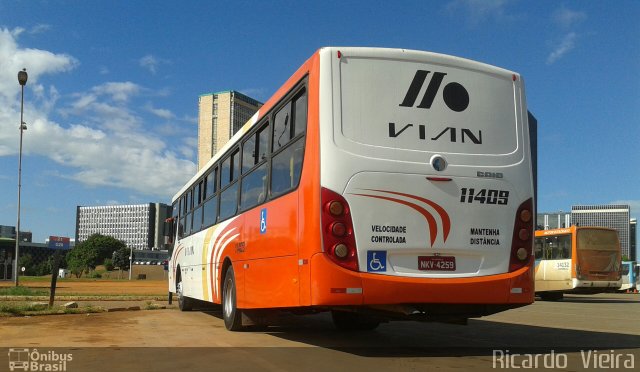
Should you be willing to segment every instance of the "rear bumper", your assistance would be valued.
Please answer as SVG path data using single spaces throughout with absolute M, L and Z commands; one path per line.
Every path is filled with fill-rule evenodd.
M 581 280 L 574 278 L 573 281 L 573 292 L 582 292 L 580 291 L 588 292 L 592 290 L 619 289 L 622 285 L 622 280 L 612 281 L 614 280 Z
M 463 304 L 488 305 L 514 305 L 509 307 L 517 307 L 532 303 L 534 299 L 534 290 L 533 269 L 531 265 L 510 273 L 479 277 L 446 279 L 436 278 L 414 278 L 372 274 L 346 270 L 333 263 L 322 252 L 313 256 L 311 260 L 311 306 L 358 306 L 404 304 L 444 304 L 459 305 Z

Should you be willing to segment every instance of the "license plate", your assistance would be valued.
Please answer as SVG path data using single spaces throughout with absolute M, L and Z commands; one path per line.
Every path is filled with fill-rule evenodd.
M 418 256 L 418 269 L 424 271 L 455 271 L 456 269 L 455 257 L 451 256 Z

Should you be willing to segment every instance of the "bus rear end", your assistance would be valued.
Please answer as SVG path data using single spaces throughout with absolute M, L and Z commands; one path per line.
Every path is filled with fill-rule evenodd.
M 588 227 L 580 227 L 576 229 L 576 248 L 575 275 L 573 278 L 573 292 L 584 293 L 596 293 L 608 290 L 615 290 L 621 287 L 622 283 L 621 274 L 621 248 L 616 230 L 606 228 Z
M 517 73 L 464 59 L 425 52 L 372 48 L 328 48 L 320 50 L 320 150 L 323 253 L 312 258 L 312 303 L 350 311 L 373 310 L 392 316 L 428 320 L 460 319 L 485 315 L 533 303 L 532 249 L 534 208 L 531 155 L 523 81 Z

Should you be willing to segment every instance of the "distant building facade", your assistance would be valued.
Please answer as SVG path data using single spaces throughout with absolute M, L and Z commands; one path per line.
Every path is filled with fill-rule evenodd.
M 217 152 L 255 113 L 262 105 L 260 102 L 236 91 L 226 91 L 223 92 L 204 94 L 199 97 L 198 132 L 198 169 L 202 168 Z
M 569 212 L 557 211 L 559 212 L 543 212 L 537 214 L 536 223 L 536 230 L 547 230 L 554 229 L 563 228 L 571 226 L 571 213 Z
M 2 238 L 15 239 L 16 235 L 16 230 L 15 226 L 10 226 L 0 225 L 0 238 Z M 21 231 L 20 233 L 20 237 L 22 242 L 32 242 L 32 232 L 28 231 Z
M 618 233 L 619 238 L 621 245 L 623 256 L 631 257 L 630 254 L 630 205 L 575 205 L 571 207 L 571 224 L 579 226 L 601 226 L 615 229 Z
M 171 216 L 171 207 L 161 203 L 150 203 L 146 204 L 94 206 L 77 206 L 76 235 L 75 239 L 77 243 L 84 241 L 93 234 L 98 233 L 116 238 L 125 242 L 127 246 L 139 250 L 164 249 L 164 220 Z

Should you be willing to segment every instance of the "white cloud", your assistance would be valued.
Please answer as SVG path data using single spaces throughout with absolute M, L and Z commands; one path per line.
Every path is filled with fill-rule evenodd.
M 18 150 L 19 86 L 17 82 L 17 72 L 26 66 L 30 77 L 26 89 L 32 90 L 34 98 L 25 103 L 25 120 L 28 124 L 28 130 L 25 134 L 24 155 L 38 155 L 46 157 L 64 166 L 57 171 L 58 176 L 73 180 L 89 186 L 105 186 L 134 190 L 144 195 L 169 197 L 195 173 L 196 167 L 190 156 L 182 156 L 182 143 L 174 150 L 161 138 L 145 129 L 146 125 L 139 110 L 144 110 L 135 102 L 146 89 L 132 82 L 107 82 L 76 93 L 59 92 L 55 87 L 37 83 L 40 76 L 73 70 L 79 62 L 71 56 L 47 51 L 20 47 L 16 41 L 24 29 L 9 30 L 0 28 L 0 156 L 16 155 Z M 61 113 L 67 123 L 59 123 L 52 113 Z
M 147 55 L 143 57 L 139 60 L 139 62 L 140 66 L 145 68 L 149 70 L 152 74 L 155 74 L 157 70 L 156 69 L 158 64 L 158 60 L 153 56 L 151 55 Z
M 587 17 L 586 13 L 581 11 L 575 11 L 567 8 L 563 5 L 562 7 L 555 10 L 552 15 L 552 18 L 554 22 L 562 27 L 567 28 L 572 26 L 585 20 Z
M 245 89 L 240 89 L 239 91 L 244 94 L 259 101 L 263 101 L 269 97 L 267 90 L 263 88 L 247 88 Z
M 50 30 L 51 28 L 51 26 L 47 24 L 39 24 L 33 27 L 29 30 L 29 34 L 37 34 L 45 32 Z
M 155 75 L 158 71 L 160 65 L 167 64 L 171 64 L 171 60 L 162 59 L 150 54 L 138 59 L 138 64 L 143 68 L 147 69 L 151 74 Z
M 94 87 L 92 90 L 95 94 L 100 95 L 106 95 L 110 97 L 113 101 L 120 102 L 125 102 L 129 100 L 133 96 L 138 94 L 141 89 L 138 85 L 131 82 L 110 82 Z
M 452 14 L 467 13 L 465 14 L 473 27 L 484 21 L 489 19 L 502 20 L 508 20 L 514 18 L 506 12 L 506 7 L 510 0 L 452 0 L 445 6 L 445 10 Z
M 17 72 L 26 67 L 28 74 L 28 80 L 27 84 L 32 85 L 38 82 L 39 78 L 43 75 L 69 71 L 75 68 L 80 63 L 74 58 L 65 54 L 56 54 L 43 50 L 23 48 L 19 48 L 16 42 L 17 37 L 25 30 L 18 27 L 12 30 L 4 28 L 0 28 L 0 92 L 6 97 L 10 97 L 16 94 L 20 91 L 20 87 L 17 81 Z
M 566 34 L 555 47 L 553 51 L 549 55 L 546 62 L 549 65 L 554 63 L 561 58 L 570 51 L 575 48 L 577 36 L 576 32 L 571 32 Z
M 156 108 L 150 103 L 144 106 L 146 110 L 156 116 L 160 118 L 168 120 L 175 119 L 175 115 L 169 110 L 165 109 Z

